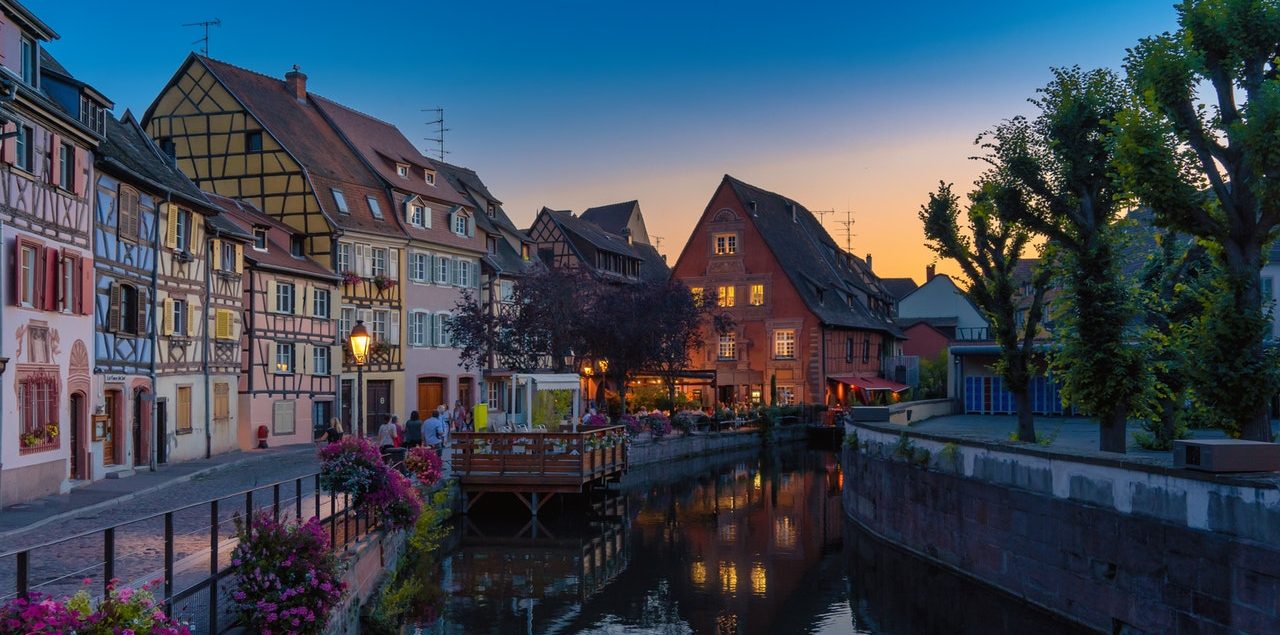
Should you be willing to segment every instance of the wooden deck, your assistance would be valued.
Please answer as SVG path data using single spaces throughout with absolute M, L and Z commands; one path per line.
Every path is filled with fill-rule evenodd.
M 513 493 L 534 516 L 540 507 L 557 494 L 580 494 L 591 485 L 618 479 L 627 468 L 626 431 L 621 425 L 581 432 L 460 432 L 452 435 L 452 471 L 456 475 L 465 498 L 465 510 L 469 510 L 485 493 Z

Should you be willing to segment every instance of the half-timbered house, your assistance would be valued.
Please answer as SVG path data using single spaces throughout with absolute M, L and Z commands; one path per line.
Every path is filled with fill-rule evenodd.
M 708 328 L 694 367 L 716 371 L 716 394 L 702 393 L 702 387 L 691 387 L 688 394 L 708 404 L 760 403 L 768 400 L 771 383 L 777 385 L 777 400 L 784 403 L 843 403 L 854 400 L 854 392 L 907 388 L 885 377 L 885 358 L 897 355 L 900 332 L 893 320 L 894 299 L 872 272 L 869 262 L 840 248 L 810 211 L 798 202 L 726 175 L 710 200 L 673 268 L 673 277 L 687 284 L 698 296 L 708 290 L 734 322 L 732 331 L 719 335 Z
M 477 293 L 488 234 L 478 227 L 476 209 L 448 183 L 437 163 L 421 154 L 395 126 L 320 97 L 311 99 L 365 164 L 381 180 L 394 206 L 391 215 L 409 238 L 404 264 L 403 291 L 405 336 L 402 342 L 407 391 L 404 411 L 433 412 L 440 404 L 452 408 L 457 401 L 471 408 L 477 396 L 477 374 L 462 367 L 457 349 L 452 346 L 446 326 L 464 292 Z
M 352 319 L 364 319 L 376 340 L 363 372 L 365 413 L 351 411 L 357 375 L 353 358 L 345 354 L 340 389 L 341 415 L 349 425 L 362 418 L 369 433 L 404 405 L 405 388 L 401 350 L 403 315 L 401 280 L 404 248 L 408 241 L 393 217 L 394 208 L 383 186 L 325 120 L 306 88 L 306 76 L 295 69 L 282 81 L 192 53 L 148 109 L 142 125 L 161 147 L 174 158 L 179 168 L 203 188 L 223 196 L 242 199 L 301 233 L 306 254 L 329 266 L 343 277 L 340 305 L 343 309 L 342 334 L 349 332 Z
M 92 151 L 102 139 L 101 120 L 94 114 L 111 105 L 98 92 L 76 80 L 40 48 L 58 35 L 19 3 L 0 0 L 0 75 L 13 90 L 0 104 L 3 139 L 0 143 L 0 240 L 9 277 L 4 305 L 0 312 L 4 336 L 0 341 L 0 356 L 5 363 L 0 388 L 0 503 L 5 505 L 58 492 L 74 478 L 88 477 L 87 456 L 101 448 L 90 439 L 91 369 L 93 259 L 91 248 Z
M 342 350 L 337 341 L 336 317 L 340 278 L 304 253 L 304 240 L 299 232 L 243 202 L 210 194 L 206 195 L 223 209 L 223 217 L 254 237 L 243 253 L 242 301 L 237 322 L 244 324 L 239 338 L 241 368 L 238 394 L 239 444 L 242 449 L 256 448 L 258 428 L 265 427 L 269 446 L 311 442 L 314 430 L 321 429 L 335 413 L 336 374 Z M 214 327 L 218 337 L 231 337 L 235 325 L 220 315 Z
M 544 207 L 539 212 L 528 232 L 540 259 L 548 265 L 561 268 L 579 268 L 605 281 L 620 283 L 666 280 L 671 271 L 657 251 L 648 241 L 638 203 L 631 201 L 590 209 L 579 216 L 568 210 L 554 210 Z M 608 228 L 595 221 L 614 221 L 619 217 L 624 218 L 622 222 L 607 222 Z M 633 231 L 637 225 L 641 231 Z

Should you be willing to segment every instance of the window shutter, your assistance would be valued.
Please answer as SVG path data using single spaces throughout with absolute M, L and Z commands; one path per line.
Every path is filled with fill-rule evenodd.
M 234 262 L 233 264 L 235 273 L 239 274 L 243 274 L 243 245 L 237 244 L 234 247 Z
M 96 296 L 96 282 L 95 277 L 94 268 L 84 257 L 77 259 L 79 270 L 77 273 L 80 277 L 81 283 L 81 293 L 78 299 L 79 303 L 79 309 L 78 313 L 82 315 L 93 315 Z
M 269 313 L 276 313 L 278 308 L 277 291 L 278 283 L 274 280 L 268 280 L 267 285 L 266 311 Z
M 50 311 L 58 310 L 58 290 L 60 283 L 59 266 L 59 254 L 58 249 L 47 247 L 43 250 L 44 256 L 44 275 L 42 286 L 42 300 L 44 309 Z
M 162 208 L 166 218 L 165 223 L 166 231 L 164 241 L 164 246 L 171 249 L 176 248 L 177 244 L 178 220 L 178 209 L 176 205 L 172 203 L 163 203 Z M 137 235 L 136 227 L 132 235 Z M 135 215 L 140 216 L 136 211 Z M 136 219 L 134 222 L 136 226 Z
M 74 155 L 74 177 L 71 186 L 72 191 L 77 194 L 85 194 L 87 189 L 83 184 L 91 182 L 85 172 L 85 165 L 86 151 L 78 147 L 74 147 L 73 151 Z
M 309 302 L 312 289 L 308 286 L 295 286 L 296 292 L 295 304 L 293 308 L 293 314 L 298 315 L 310 315 L 310 306 Z
M 2 129 L 4 134 L 3 142 L 2 159 L 5 164 L 14 165 L 17 161 L 17 140 L 16 136 L 17 126 L 15 122 L 11 121 L 4 125 Z
M 329 290 L 328 313 L 327 318 L 332 320 L 338 317 L 341 309 L 338 303 L 340 296 L 335 290 Z M 346 334 L 339 334 L 339 337 L 345 337 Z
M 294 344 L 295 360 L 296 367 L 295 372 L 302 374 L 308 374 L 308 370 L 310 365 L 310 346 L 306 344 Z
M 466 217 L 467 237 L 474 237 L 475 233 L 475 221 L 474 217 Z
M 446 284 L 456 284 L 457 278 L 457 262 L 451 258 L 446 260 Z
M 173 299 L 169 298 L 165 298 L 162 302 L 162 314 L 160 317 L 160 331 L 162 336 L 170 336 L 174 333 L 175 327 L 175 321 L 173 316 L 175 303 Z
M 388 274 L 391 279 L 396 280 L 400 280 L 399 271 L 399 249 L 389 249 L 389 257 Z
M 13 276 L 12 282 L 14 294 L 13 299 L 13 305 L 20 305 L 24 294 L 24 279 L 22 271 L 22 246 L 20 241 L 14 239 L 14 246 L 11 271 Z
M 401 340 L 400 333 L 400 312 L 396 310 L 389 311 L 388 330 L 388 343 L 395 345 L 399 345 Z
M 59 135 L 51 133 L 49 136 L 49 144 L 47 154 L 49 160 L 48 181 L 55 186 L 61 185 L 60 155 L 61 151 L 61 139 Z
M 137 300 L 136 315 L 137 335 L 144 335 L 148 334 L 147 317 L 149 313 L 149 305 L 147 291 L 143 289 L 138 289 L 136 293 Z
M 186 307 L 187 329 L 187 333 L 189 337 L 196 337 L 202 334 L 200 327 L 200 315 L 201 308 L 187 301 Z
M 107 314 L 107 327 L 109 331 L 118 333 L 121 329 L 121 288 L 119 284 L 115 282 L 110 282 L 109 286 Z
M 216 238 L 211 240 L 211 247 L 208 260 L 214 270 L 229 270 L 221 260 L 222 256 L 221 249 L 221 240 Z

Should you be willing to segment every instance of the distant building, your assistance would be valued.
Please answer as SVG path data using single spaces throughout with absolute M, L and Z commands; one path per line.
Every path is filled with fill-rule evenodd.
M 882 284 L 891 296 L 899 300 L 918 288 L 920 286 L 911 278 L 903 277 L 901 278 L 885 278 L 881 279 Z M 931 275 L 934 269 L 934 265 L 929 265 L 928 270 Z
M 578 217 L 568 210 L 541 209 L 527 233 L 533 241 L 539 258 L 549 266 L 583 270 L 602 280 L 622 283 L 666 280 L 671 273 L 665 261 L 650 243 L 637 200 L 589 209 Z
M 710 394 L 691 387 L 686 393 L 706 404 L 767 403 L 771 384 L 776 381 L 779 402 L 841 404 L 864 399 L 872 392 L 905 390 L 906 386 L 886 377 L 887 360 L 898 355 L 901 332 L 893 321 L 895 299 L 875 275 L 866 261 L 840 248 L 812 214 L 799 202 L 748 184 L 726 175 L 710 200 L 673 268 L 673 276 L 699 294 L 709 290 L 735 322 L 733 331 L 719 336 L 709 330 L 693 367 L 715 370 L 715 391 Z
M 988 341 L 988 322 L 979 310 L 949 276 L 935 274 L 931 264 L 927 271 L 925 284 L 899 298 L 897 307 L 898 323 L 907 338 L 902 347 L 903 355 L 914 355 L 929 359 L 934 358 L 943 353 L 953 341 Z

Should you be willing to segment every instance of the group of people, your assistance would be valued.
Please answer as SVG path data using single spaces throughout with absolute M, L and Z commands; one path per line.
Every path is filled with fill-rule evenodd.
M 407 421 L 402 424 L 397 415 L 392 415 L 389 420 L 380 426 L 377 433 L 377 445 L 384 454 L 391 448 L 425 446 L 440 450 L 447 442 L 450 431 L 471 430 L 471 414 L 458 400 L 455 404 L 455 408 L 451 411 L 443 404 L 439 405 L 426 420 L 421 419 L 418 411 L 411 412 Z M 333 417 L 324 433 L 326 441 L 331 443 L 340 440 L 345 433 L 341 421 L 338 417 Z

